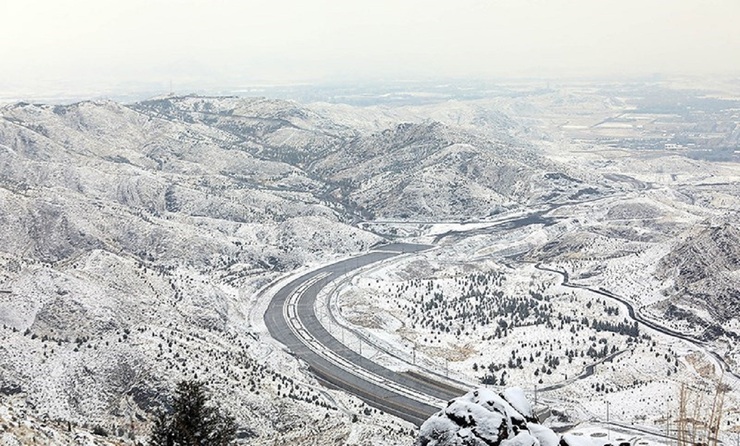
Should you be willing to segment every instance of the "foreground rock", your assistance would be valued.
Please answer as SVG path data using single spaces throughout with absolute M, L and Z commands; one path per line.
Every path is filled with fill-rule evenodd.
M 594 438 L 580 438 L 568 435 L 560 437 L 548 428 L 538 424 L 531 405 L 520 388 L 507 388 L 499 394 L 489 389 L 482 388 L 470 392 L 449 402 L 446 408 L 429 418 L 421 427 L 415 446 L 600 446 L 604 446 L 605 442 Z

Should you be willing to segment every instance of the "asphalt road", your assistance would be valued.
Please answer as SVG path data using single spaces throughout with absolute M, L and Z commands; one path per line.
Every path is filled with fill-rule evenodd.
M 608 290 L 602 288 L 596 289 L 581 285 L 569 282 L 569 276 L 567 272 L 553 269 L 538 264 L 534 266 L 538 269 L 558 274 L 563 277 L 563 285 L 568 287 L 585 289 L 594 293 L 602 295 L 616 300 L 626 306 L 630 318 L 643 325 L 669 336 L 686 341 L 698 347 L 716 359 L 723 371 L 731 375 L 737 379 L 740 379 L 740 375 L 736 374 L 729 366 L 722 357 L 715 352 L 709 350 L 704 342 L 695 338 L 660 325 L 650 320 L 643 318 L 634 308 L 632 304 L 624 299 Z
M 429 416 L 440 410 L 440 406 L 429 404 L 433 401 L 445 401 L 466 393 L 467 389 L 458 389 L 418 374 L 398 373 L 378 365 L 348 348 L 331 335 L 320 323 L 314 311 L 314 305 L 318 292 L 329 282 L 352 270 L 405 253 L 426 250 L 429 246 L 404 244 L 392 244 L 378 247 L 374 251 L 362 256 L 338 262 L 300 276 L 278 290 L 269 305 L 264 317 L 266 325 L 272 337 L 283 344 L 297 357 L 305 362 L 320 381 L 328 385 L 343 389 L 363 399 L 367 404 L 420 426 Z

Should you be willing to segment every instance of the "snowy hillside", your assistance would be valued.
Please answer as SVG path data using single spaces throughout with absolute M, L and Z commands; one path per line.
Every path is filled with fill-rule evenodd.
M 251 314 L 259 289 L 283 273 L 340 256 L 362 252 L 383 238 L 348 224 L 363 214 L 433 218 L 483 216 L 501 208 L 538 200 L 555 165 L 539 158 L 531 149 L 520 149 L 441 124 L 393 124 L 380 133 L 332 119 L 336 114 L 283 101 L 237 98 L 165 97 L 128 105 L 107 101 L 89 101 L 68 105 L 13 104 L 2 108 L 0 124 L 0 256 L 1 389 L 9 389 L 49 419 L 120 427 L 136 439 L 146 434 L 152 410 L 162 404 L 162 396 L 179 379 L 205 379 L 246 429 L 264 439 L 304 435 L 308 420 L 301 416 L 290 421 L 274 419 L 275 410 L 296 414 L 309 411 L 327 435 L 367 435 L 398 439 L 409 433 L 403 424 L 371 434 L 373 423 L 387 427 L 395 422 L 356 405 L 356 400 L 327 393 L 295 371 L 272 346 L 268 348 L 251 333 Z M 342 430 L 340 420 L 358 412 L 369 419 L 356 429 Z M 577 192 L 577 187 L 563 190 L 561 195 Z
M 0 109 L 0 337 L 0 396 L 9 409 L 61 427 L 59 444 L 73 437 L 75 427 L 105 427 L 113 443 L 146 439 L 153 412 L 180 379 L 201 379 L 238 422 L 240 439 L 251 444 L 411 444 L 416 435 L 410 426 L 340 391 L 324 388 L 302 363 L 267 336 L 261 321 L 273 284 L 332 261 L 357 255 L 386 240 L 411 241 L 434 245 L 433 250 L 398 257 L 338 281 L 326 300 L 342 308 L 336 316 L 368 352 L 388 351 L 412 361 L 393 366 L 403 370 L 417 366 L 476 385 L 538 387 L 558 414 L 551 422 L 565 428 L 600 417 L 603 404 L 613 404 L 622 422 L 659 426 L 681 381 L 708 390 L 721 370 L 740 362 L 733 333 L 740 333 L 737 311 L 738 228 L 733 224 L 739 200 L 736 164 L 692 160 L 672 153 L 662 156 L 593 143 L 564 141 L 562 122 L 603 119 L 628 107 L 619 100 L 546 92 L 528 102 L 517 98 L 398 107 L 360 107 L 232 97 L 161 97 L 127 105 L 104 100 L 66 105 L 13 104 Z M 737 391 L 726 397 L 734 411 L 728 421 L 740 426 Z
M 113 102 L 87 102 L 66 106 L 19 104 L 3 108 L 0 123 L 0 208 L 2 251 L 0 255 L 0 388 L 19 396 L 37 412 L 53 420 L 113 426 L 138 439 L 147 434 L 151 412 L 162 403 L 162 395 L 179 379 L 205 379 L 247 431 L 266 439 L 276 436 L 299 439 L 307 434 L 307 417 L 275 418 L 275 411 L 310 413 L 327 437 L 361 435 L 392 437 L 410 435 L 403 425 L 372 433 L 372 423 L 345 428 L 341 419 L 364 413 L 356 400 L 329 394 L 285 364 L 281 353 L 258 342 L 250 330 L 249 313 L 258 289 L 279 274 L 327 258 L 363 251 L 382 239 L 343 223 L 350 218 L 342 205 L 321 198 L 325 185 L 292 165 L 260 157 L 234 147 L 234 135 L 204 124 L 178 122 L 175 116 L 153 116 Z M 382 417 L 376 422 L 386 427 L 395 423 Z
M 740 230 L 737 226 L 737 222 L 727 222 L 715 226 L 695 228 L 664 257 L 660 261 L 660 275 L 664 278 L 671 278 L 674 282 L 672 293 L 677 301 L 707 311 L 720 322 L 724 322 L 737 316 L 740 311 Z M 673 312 L 680 313 L 679 309 Z

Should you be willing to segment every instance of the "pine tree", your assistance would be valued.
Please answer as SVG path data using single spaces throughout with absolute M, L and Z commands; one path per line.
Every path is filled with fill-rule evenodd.
M 172 406 L 172 413 L 160 412 L 155 420 L 150 441 L 150 446 L 226 446 L 234 440 L 236 432 L 236 425 L 233 418 L 222 413 L 216 408 L 208 404 L 208 396 L 203 384 L 196 381 L 182 381 L 177 385 L 176 394 Z
M 155 419 L 150 440 L 150 445 L 155 446 L 170 446 L 174 445 L 174 436 L 170 424 L 170 414 L 164 411 L 159 410 Z

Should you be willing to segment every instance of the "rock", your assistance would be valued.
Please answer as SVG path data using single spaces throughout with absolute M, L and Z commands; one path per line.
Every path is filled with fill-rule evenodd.
M 502 397 L 528 421 L 533 422 L 537 421 L 532 409 L 531 405 L 524 394 L 523 390 L 517 386 L 505 389 L 502 393 Z
M 561 441 L 553 431 L 533 422 L 536 420 L 531 405 L 524 395 L 522 389 L 514 387 L 506 389 L 500 394 L 485 388 L 477 389 L 450 401 L 445 409 L 429 418 L 421 427 L 415 446 L 556 446 Z
M 527 427 L 531 435 L 535 437 L 539 442 L 541 446 L 558 446 L 560 439 L 552 430 L 541 425 L 536 423 L 528 423 Z

